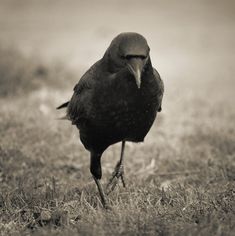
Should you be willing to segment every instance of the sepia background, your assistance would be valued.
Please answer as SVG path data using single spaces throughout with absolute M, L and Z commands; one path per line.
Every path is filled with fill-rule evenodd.
M 50 0 L 0 0 L 0 187 L 0 235 L 26 234 L 45 235 L 158 235 L 232 235 L 235 229 L 235 191 L 235 124 L 234 92 L 235 56 L 235 0 L 150 0 L 144 1 L 104 0 L 100 1 Z M 162 110 L 143 144 L 128 144 L 125 156 L 125 170 L 128 187 L 124 189 L 120 186 L 108 198 L 113 211 L 103 211 L 95 186 L 89 172 L 89 157 L 79 140 L 78 131 L 69 122 L 58 120 L 65 112 L 55 110 L 57 106 L 71 98 L 74 86 L 85 71 L 102 56 L 112 40 L 119 32 L 137 32 L 145 36 L 149 44 L 152 63 L 159 72 L 165 84 L 165 91 Z M 103 173 L 103 185 L 107 182 L 120 155 L 120 143 L 108 148 L 102 159 Z

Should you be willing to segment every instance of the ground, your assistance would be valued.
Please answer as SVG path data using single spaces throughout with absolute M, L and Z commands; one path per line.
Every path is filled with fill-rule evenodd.
M 234 36 L 235 4 L 233 0 L 172 0 L 168 1 L 156 0 L 137 1 L 125 0 L 82 1 L 76 0 L 23 0 L 0 0 L 0 196 L 0 236 L 17 235 L 57 235 L 61 236 L 80 235 L 235 235 L 235 111 L 234 107 L 235 71 L 234 63 L 235 59 Z M 139 32 L 145 36 L 151 49 L 150 53 L 153 64 L 159 72 L 165 84 L 165 92 L 163 100 L 162 110 L 144 142 L 139 144 L 127 143 L 125 155 L 125 169 L 127 188 L 122 188 L 121 183 L 109 197 L 110 210 L 103 210 L 96 187 L 89 170 L 89 154 L 80 143 L 78 130 L 67 121 L 57 119 L 64 116 L 64 112 L 55 108 L 72 97 L 73 87 L 87 69 L 103 55 L 110 42 L 118 33 L 129 31 Z M 103 176 L 102 184 L 106 184 L 120 156 L 121 143 L 109 147 L 102 157 Z
M 0 130 L 0 231 L 1 235 L 106 235 L 232 235 L 235 229 L 235 194 L 234 190 L 235 170 L 234 162 L 235 144 L 235 128 L 234 123 L 235 115 L 232 98 L 233 91 L 232 80 L 197 80 L 190 81 L 186 78 L 178 79 L 177 83 L 167 84 L 162 110 L 143 144 L 127 144 L 125 155 L 125 168 L 127 187 L 120 186 L 109 196 L 110 210 L 106 210 L 102 207 L 95 184 L 89 172 L 89 155 L 80 142 L 78 131 L 67 121 L 56 119 L 65 113 L 54 108 L 71 96 L 73 86 L 80 76 L 56 63 L 45 65 L 34 58 L 26 58 L 15 50 L 1 49 L 2 58 L 0 62 L 1 71 Z M 120 143 L 109 148 L 102 157 L 103 175 L 102 183 L 106 184 L 120 155 Z

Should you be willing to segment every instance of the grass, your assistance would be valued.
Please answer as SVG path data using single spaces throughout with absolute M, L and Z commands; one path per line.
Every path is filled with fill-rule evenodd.
M 109 200 L 112 210 L 108 212 L 102 208 L 95 185 L 90 175 L 88 154 L 80 143 L 77 130 L 67 122 L 56 120 L 59 115 L 55 107 L 70 97 L 76 77 L 65 69 L 58 71 L 56 65 L 43 65 L 34 58 L 28 59 L 15 51 L 0 50 L 1 55 L 0 66 L 0 107 L 0 235 L 145 235 L 233 235 L 235 228 L 235 164 L 234 160 L 235 146 L 235 129 L 233 124 L 235 116 L 232 99 L 232 80 L 227 81 L 209 80 L 190 81 L 185 78 L 179 79 L 174 85 L 166 81 L 166 92 L 163 107 L 163 111 L 143 144 L 128 144 L 125 155 L 125 166 L 127 186 L 124 190 L 121 185 L 110 195 Z M 108 181 L 120 153 L 120 143 L 109 148 L 103 156 L 103 183 Z M 38 75 L 41 79 L 38 84 Z

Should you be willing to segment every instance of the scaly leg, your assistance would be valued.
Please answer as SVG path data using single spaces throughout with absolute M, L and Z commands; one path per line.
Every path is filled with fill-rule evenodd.
M 107 188 L 107 194 L 111 193 L 115 188 L 118 182 L 118 180 L 120 177 L 123 185 L 123 187 L 127 187 L 126 186 L 124 178 L 124 168 L 123 161 L 125 145 L 125 141 L 122 141 L 121 154 L 121 155 L 120 159 L 116 165 L 116 166 L 112 175 L 112 176 L 109 181 L 106 188 Z
M 106 196 L 103 190 L 102 186 L 100 182 L 100 180 L 102 176 L 102 172 L 100 160 L 101 156 L 101 154 L 97 153 L 91 152 L 90 169 L 91 172 L 97 186 L 101 200 L 102 204 L 105 207 L 103 208 L 109 209 L 109 207 L 107 203 Z
M 109 207 L 107 203 L 106 197 L 101 184 L 99 180 L 100 179 L 97 179 L 94 175 L 93 177 L 94 179 L 98 189 L 100 196 L 102 204 L 104 207 L 104 208 L 109 209 Z

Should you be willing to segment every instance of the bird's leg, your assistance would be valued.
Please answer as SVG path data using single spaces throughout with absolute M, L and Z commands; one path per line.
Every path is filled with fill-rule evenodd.
M 101 184 L 99 179 L 97 179 L 94 175 L 93 177 L 94 179 L 98 189 L 100 196 L 102 204 L 104 207 L 105 208 L 109 208 L 107 204 L 107 202 L 106 197 Z
M 90 170 L 97 186 L 100 196 L 102 204 L 104 207 L 104 208 L 108 209 L 109 208 L 107 203 L 106 196 L 102 187 L 100 180 L 102 176 L 102 172 L 100 160 L 101 158 L 101 154 L 93 153 L 91 153 L 90 168 Z
M 108 194 L 112 191 L 113 191 L 116 186 L 118 182 L 118 180 L 120 177 L 123 185 L 123 187 L 127 187 L 126 186 L 124 178 L 124 168 L 123 161 L 125 145 L 125 141 L 122 141 L 121 154 L 120 160 L 118 161 L 116 165 L 113 173 L 112 176 L 109 181 L 107 185 L 107 194 Z

